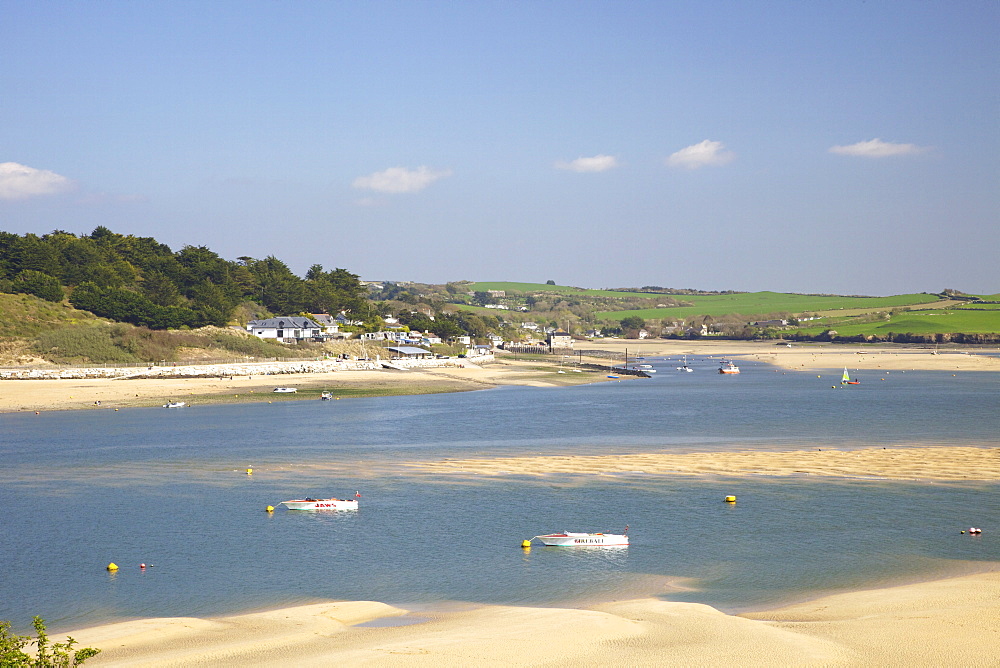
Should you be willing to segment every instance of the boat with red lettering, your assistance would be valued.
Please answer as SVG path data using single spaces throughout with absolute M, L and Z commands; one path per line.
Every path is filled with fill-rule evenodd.
M 340 499 L 332 498 L 322 499 L 308 498 L 302 499 L 285 501 L 280 503 L 290 510 L 358 510 L 358 499 Z
M 629 546 L 629 540 L 626 526 L 626 534 L 570 532 L 565 532 L 535 536 L 531 540 L 539 540 L 546 546 L 569 547 L 614 546 Z

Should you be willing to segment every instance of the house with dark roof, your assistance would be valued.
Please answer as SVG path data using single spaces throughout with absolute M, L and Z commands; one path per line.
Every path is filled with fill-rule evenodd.
M 280 342 L 289 343 L 297 343 L 304 340 L 322 340 L 322 326 L 309 318 L 297 316 L 285 316 L 260 320 L 252 320 L 247 325 L 247 330 L 252 334 L 262 339 L 274 339 Z

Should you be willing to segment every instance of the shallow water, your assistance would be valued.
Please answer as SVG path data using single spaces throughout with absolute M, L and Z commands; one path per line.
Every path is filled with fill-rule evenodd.
M 883 481 L 651 476 L 432 476 L 406 467 L 406 462 L 484 455 L 568 454 L 918 445 L 997 445 L 999 381 L 992 374 L 925 372 L 859 372 L 862 385 L 833 389 L 840 373 L 777 372 L 764 364 L 742 363 L 740 376 L 719 376 L 713 360 L 688 358 L 696 373 L 672 373 L 673 362 L 659 362 L 655 378 L 556 389 L 512 388 L 458 394 L 247 405 L 1 415 L 0 506 L 4 509 L 0 577 L 0 617 L 27 631 L 32 614 L 42 615 L 54 631 L 130 617 L 208 615 L 334 599 L 369 600 L 423 606 L 452 601 L 547 604 L 653 595 L 706 603 L 728 610 L 760 607 L 834 591 L 886 585 L 991 567 L 1000 557 L 1000 546 L 989 527 L 1000 527 L 999 484 L 938 484 Z M 561 529 L 620 532 L 628 522 L 633 543 L 628 549 L 519 548 L 522 539 Z M 304 496 L 352 495 L 358 489 L 363 494 L 358 512 L 263 512 L 266 505 Z M 958 533 L 973 524 L 985 530 L 978 538 Z M 122 568 L 113 576 L 103 569 L 112 560 Z M 737 505 L 722 503 L 727 494 L 738 495 Z

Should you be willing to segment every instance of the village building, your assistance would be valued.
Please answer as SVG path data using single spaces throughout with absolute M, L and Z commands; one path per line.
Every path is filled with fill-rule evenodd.
M 272 339 L 286 343 L 297 343 L 304 340 L 322 341 L 322 328 L 320 324 L 306 317 L 294 316 L 281 317 L 250 321 L 247 325 L 247 331 L 261 339 Z
M 567 332 L 563 330 L 554 330 L 547 336 L 547 343 L 551 349 L 562 348 L 573 348 L 573 340 L 571 335 Z

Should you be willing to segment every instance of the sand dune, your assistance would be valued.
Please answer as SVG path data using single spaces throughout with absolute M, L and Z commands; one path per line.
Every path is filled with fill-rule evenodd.
M 832 596 L 782 609 L 732 616 L 705 605 L 647 599 L 606 603 L 582 609 L 484 606 L 449 612 L 417 613 L 412 625 L 368 626 L 358 624 L 391 617 L 408 621 L 405 610 L 372 602 L 327 603 L 207 620 L 188 618 L 139 620 L 80 630 L 70 634 L 84 646 L 97 646 L 104 651 L 86 665 L 127 667 L 238 666 L 289 667 L 332 665 L 363 666 L 853 666 L 892 665 L 927 666 L 998 666 L 994 645 L 1000 632 L 1000 573 L 990 572 L 932 582 Z

